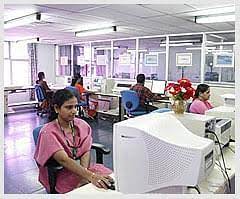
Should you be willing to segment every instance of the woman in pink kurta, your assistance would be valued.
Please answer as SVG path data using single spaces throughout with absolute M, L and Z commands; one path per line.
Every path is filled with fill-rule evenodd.
M 189 111 L 192 113 L 201 114 L 205 114 L 205 110 L 206 111 L 210 109 L 213 108 L 213 107 L 209 101 L 208 101 L 210 97 L 210 89 L 208 85 L 206 84 L 199 84 L 195 92 L 195 97 L 190 107 Z
M 63 89 L 56 92 L 53 99 L 55 113 L 51 117 L 52 121 L 44 125 L 44 126 L 41 130 L 35 152 L 34 157 L 39 166 L 39 180 L 49 192 L 48 173 L 45 164 L 51 158 L 55 159 L 64 168 L 57 174 L 56 186 L 55 188 L 58 193 L 65 193 L 88 182 L 92 183 L 98 187 L 107 189 L 106 183 L 110 185 L 109 180 L 113 180 L 109 176 L 105 175 L 111 173 L 111 170 L 105 170 L 102 175 L 92 172 L 95 169 L 90 167 L 90 152 L 92 141 L 92 135 L 91 127 L 84 121 L 75 117 L 77 100 L 70 91 Z

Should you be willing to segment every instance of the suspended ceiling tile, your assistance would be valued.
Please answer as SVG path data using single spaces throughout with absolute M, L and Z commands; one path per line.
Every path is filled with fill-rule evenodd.
M 68 11 L 73 12 L 71 11 L 80 12 L 85 12 L 83 11 L 98 9 L 100 7 L 105 7 L 109 5 L 103 4 L 46 4 L 46 7 L 52 8 L 60 10 Z
M 192 7 L 188 5 L 182 4 L 155 4 L 151 5 L 147 5 L 145 6 L 144 4 L 144 7 L 150 8 L 166 14 L 172 14 L 186 12 L 192 11 L 196 10 Z
M 142 5 L 126 4 L 128 5 L 120 4 L 115 4 L 110 6 L 109 5 L 108 9 L 115 10 L 117 12 L 123 13 L 129 15 L 136 16 L 140 18 L 150 17 L 152 16 L 159 15 L 163 14 L 158 11 L 153 10 L 146 7 L 140 6 Z

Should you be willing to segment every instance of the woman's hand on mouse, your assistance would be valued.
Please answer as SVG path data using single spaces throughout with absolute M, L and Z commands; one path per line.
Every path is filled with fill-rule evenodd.
M 110 176 L 104 175 L 95 174 L 91 176 L 90 182 L 96 186 L 96 187 L 100 188 L 109 189 L 107 188 L 111 186 L 111 185 L 110 181 L 114 181 L 113 180 Z

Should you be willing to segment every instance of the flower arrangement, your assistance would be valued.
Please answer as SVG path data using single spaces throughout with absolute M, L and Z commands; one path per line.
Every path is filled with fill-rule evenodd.
M 168 95 L 172 97 L 173 100 L 182 100 L 186 101 L 193 97 L 195 92 L 195 90 L 192 86 L 192 83 L 186 78 L 182 78 L 177 81 L 177 83 L 169 83 L 165 89 L 166 92 L 167 90 Z

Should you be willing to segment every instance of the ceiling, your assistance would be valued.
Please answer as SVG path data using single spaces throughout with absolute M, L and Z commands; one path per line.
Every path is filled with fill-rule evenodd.
M 233 6 L 234 4 L 234 0 L 213 0 L 206 4 L 133 4 L 58 4 L 44 4 L 24 5 L 4 4 L 4 21 L 6 21 L 29 14 L 40 12 L 44 15 L 42 23 L 33 23 L 28 25 L 20 26 L 4 30 L 5 41 L 14 41 L 29 38 L 39 37 L 42 43 L 62 44 L 111 39 L 145 36 L 182 33 L 203 32 L 216 31 L 235 30 L 235 22 L 204 24 L 198 24 L 194 23 L 194 16 L 196 15 L 195 11 L 201 11 L 205 9 Z M 74 32 L 87 26 L 96 25 L 100 27 L 103 22 L 112 24 L 117 26 L 117 32 L 102 35 L 82 37 L 76 37 Z

